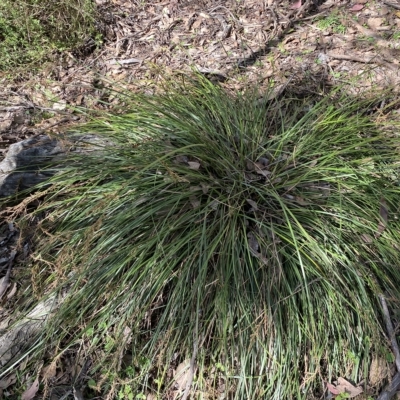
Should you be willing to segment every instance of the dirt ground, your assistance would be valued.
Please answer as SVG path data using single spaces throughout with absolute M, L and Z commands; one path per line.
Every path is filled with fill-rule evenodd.
M 144 91 L 152 93 L 166 74 L 179 71 L 189 72 L 193 68 L 231 89 L 241 90 L 249 85 L 255 84 L 262 88 L 274 87 L 278 91 L 290 85 L 299 87 L 299 92 L 306 91 L 321 93 L 327 87 L 343 84 L 350 93 L 359 95 L 370 89 L 400 88 L 400 0 L 366 0 L 351 1 L 333 0 L 154 0 L 96 0 L 100 17 L 97 25 L 103 36 L 103 43 L 96 47 L 90 39 L 85 46 L 76 51 L 57 54 L 36 73 L 25 72 L 11 79 L 8 73 L 0 73 L 0 162 L 10 144 L 43 133 L 57 133 L 85 120 L 79 110 L 87 108 L 115 110 L 125 106 L 120 91 Z M 14 228 L 6 223 L 0 226 L 0 263 L 9 256 Z M 377 384 L 393 372 L 380 364 L 374 372 Z M 18 294 L 18 286 L 13 283 L 9 289 L 7 301 Z M 10 311 L 4 301 L 0 307 L 0 316 L 4 318 Z M 0 268 L 0 279 L 4 273 Z
M 273 84 L 279 88 L 306 79 L 313 84 L 312 91 L 327 85 L 347 85 L 350 91 L 359 92 L 367 89 L 392 86 L 398 87 L 400 76 L 400 1 L 362 0 L 353 2 L 338 0 L 315 1 L 235 0 L 158 1 L 96 0 L 100 16 L 98 24 L 103 36 L 103 44 L 96 49 L 91 41 L 78 51 L 54 55 L 54 61 L 44 65 L 41 71 L 30 74 L 26 72 L 19 78 L 10 79 L 6 73 L 0 74 L 0 157 L 11 143 L 42 132 L 58 132 L 62 126 L 79 122 L 78 107 L 111 108 L 120 106 L 121 97 L 109 90 L 111 86 L 130 91 L 143 90 L 152 91 L 165 74 L 194 68 L 231 88 L 240 89 L 252 83 L 267 87 Z

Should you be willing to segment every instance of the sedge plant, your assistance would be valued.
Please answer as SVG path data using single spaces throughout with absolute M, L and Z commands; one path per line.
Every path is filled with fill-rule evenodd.
M 144 396 L 150 393 L 164 399 L 177 388 L 172 372 L 183 360 L 191 359 L 191 398 L 276 399 L 306 398 L 324 390 L 323 382 L 343 375 L 357 382 L 368 373 L 369 356 L 388 352 L 377 294 L 384 293 L 393 303 L 399 300 L 400 277 L 399 226 L 398 218 L 399 176 L 398 136 L 376 125 L 368 114 L 372 101 L 363 101 L 336 94 L 312 104 L 282 97 L 271 100 L 252 90 L 242 93 L 231 93 L 201 77 L 183 78 L 168 82 L 164 91 L 156 95 L 132 95 L 130 111 L 120 115 L 105 115 L 79 129 L 78 133 L 93 132 L 110 140 L 112 145 L 88 153 L 72 154 L 53 165 L 54 177 L 37 189 L 35 208 L 27 212 L 23 221 L 37 224 L 31 270 L 33 286 L 25 292 L 31 307 L 53 292 L 62 294 L 63 300 L 48 320 L 30 352 L 30 360 L 59 360 L 63 351 L 79 343 L 91 361 L 92 386 L 111 397 L 127 384 L 133 396 Z M 127 367 L 131 372 L 128 384 L 123 374 Z

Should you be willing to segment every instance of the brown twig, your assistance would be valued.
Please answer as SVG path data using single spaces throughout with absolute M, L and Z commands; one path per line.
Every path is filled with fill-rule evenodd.
M 327 55 L 331 58 L 336 59 L 345 60 L 363 63 L 369 64 L 370 63 L 374 63 L 380 65 L 385 66 L 393 70 L 398 70 L 398 67 L 392 65 L 388 62 L 384 62 L 377 60 L 376 61 L 376 57 L 370 58 L 367 59 L 355 56 L 342 54 L 332 53 L 327 53 Z
M 373 59 L 375 58 L 370 58 L 366 59 L 359 57 L 351 55 L 340 54 L 334 53 L 327 53 L 328 56 L 335 59 L 345 60 L 358 62 L 365 63 L 372 63 L 377 62 Z
M 398 372 L 393 378 L 391 382 L 379 396 L 377 400 L 390 400 L 395 394 L 400 387 L 400 353 L 396 339 L 394 331 L 386 301 L 385 297 L 381 294 L 379 294 L 379 298 L 381 302 L 386 325 L 387 331 L 395 358 L 396 367 Z
M 193 353 L 190 362 L 190 371 L 189 369 L 190 374 L 188 380 L 187 380 L 185 389 L 184 393 L 182 397 L 182 400 L 187 400 L 189 396 L 190 392 L 190 388 L 191 388 L 194 377 L 195 365 L 195 361 L 197 356 L 198 346 L 198 338 L 195 337 L 194 340 L 193 349 Z
M 398 10 L 400 10 L 400 4 L 398 4 L 390 2 L 383 0 L 382 1 L 382 3 L 386 5 L 390 6 Z
M 396 367 L 398 372 L 400 372 L 400 353 L 396 339 L 393 326 L 391 321 L 390 316 L 387 305 L 386 300 L 383 294 L 379 294 L 379 297 L 381 302 L 387 330 L 391 344 L 393 352 L 395 356 Z
M 52 124 L 45 127 L 46 128 L 39 129 L 39 130 L 33 137 L 35 137 L 43 134 L 50 129 L 53 128 L 58 125 L 63 124 L 70 121 L 75 119 L 75 117 L 69 116 L 71 117 L 66 117 Z M 30 137 L 31 139 L 32 137 L 32 136 Z
M 392 379 L 390 383 L 385 389 L 379 396 L 376 400 L 389 400 L 395 395 L 398 390 L 400 386 L 400 372 L 398 372 Z

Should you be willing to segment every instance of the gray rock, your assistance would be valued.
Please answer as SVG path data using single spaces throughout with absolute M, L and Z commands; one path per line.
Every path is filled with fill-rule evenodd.
M 64 299 L 66 294 L 58 297 L 54 294 L 40 303 L 24 318 L 12 325 L 4 332 L 0 332 L 0 367 L 4 367 L 8 363 L 21 361 L 20 357 L 23 355 L 23 351 L 32 343 L 39 333 L 43 331 L 46 321 L 50 315 L 57 309 Z
M 42 168 L 51 161 L 65 157 L 68 151 L 77 154 L 82 153 L 94 155 L 106 148 L 114 145 L 110 140 L 100 137 L 95 134 L 72 134 L 67 137 L 61 137 L 57 139 L 44 135 L 33 137 L 11 145 L 8 150 L 4 158 L 0 163 L 0 198 L 14 195 L 19 191 L 29 188 L 47 179 L 51 176 L 51 172 Z
M 21 190 L 26 189 L 47 179 L 50 175 L 41 171 L 43 166 L 57 155 L 65 153 L 65 148 L 61 141 L 50 137 L 46 135 L 41 135 L 11 145 L 8 150 L 4 158 L 0 163 L 0 197 L 4 197 L 12 195 Z

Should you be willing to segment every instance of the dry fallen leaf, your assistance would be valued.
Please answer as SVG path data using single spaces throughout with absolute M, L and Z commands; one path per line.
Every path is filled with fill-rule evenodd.
M 257 211 L 258 209 L 257 203 L 254 201 L 250 199 L 246 199 L 247 203 L 252 207 L 254 211 Z
M 254 164 L 256 174 L 261 175 L 265 177 L 269 177 L 267 176 L 271 175 L 271 171 L 268 171 L 262 164 L 257 162 L 257 163 Z
M 354 12 L 362 10 L 364 7 L 364 5 L 362 4 L 356 4 L 352 6 L 349 10 L 349 11 L 353 11 Z
M 373 240 L 371 236 L 367 234 L 362 234 L 361 237 L 364 243 L 369 244 L 373 243 Z
M 249 232 L 247 235 L 249 247 L 253 255 L 258 256 L 259 248 L 259 244 L 255 236 L 252 232 Z
M 290 8 L 293 9 L 299 9 L 302 5 L 302 1 L 300 0 L 295 1 L 293 4 L 292 4 Z
M 56 362 L 52 362 L 52 363 L 42 369 L 42 375 L 45 380 L 48 380 L 53 378 L 56 376 L 56 372 L 57 368 Z
M 10 322 L 10 316 L 7 315 L 9 314 L 4 314 L 3 311 L 0 315 L 0 331 L 4 330 L 9 326 Z M 1 308 L 0 307 L 0 311 L 2 311 L 5 309 Z
M 175 160 L 172 161 L 176 164 L 184 164 L 188 163 L 188 157 L 186 156 L 182 156 L 180 155 L 175 157 Z
M 19 365 L 18 368 L 19 371 L 23 371 L 25 370 L 27 365 L 30 360 L 30 358 L 29 357 L 25 357 Z
M 174 374 L 174 378 L 179 390 L 184 390 L 188 381 L 190 377 L 190 359 L 187 359 L 178 365 Z
M 74 400 L 84 400 L 83 394 L 82 394 L 81 390 L 76 388 L 75 386 L 73 389 Z
M 388 207 L 386 202 L 385 199 L 381 198 L 380 203 L 380 209 L 379 213 L 381 218 L 378 225 L 378 231 L 377 236 L 379 237 L 385 229 L 387 225 L 388 221 Z
M 125 327 L 123 333 L 124 338 L 124 342 L 127 344 L 129 344 L 131 342 L 132 336 L 131 338 L 132 329 L 130 327 L 126 326 Z
M 330 394 L 336 395 L 340 394 L 340 391 L 332 384 L 328 382 L 326 382 L 326 383 L 328 390 L 332 393 Z
M 10 285 L 9 278 L 9 273 L 0 279 L 0 300 L 7 291 Z
M 255 167 L 254 168 L 254 163 L 250 160 L 246 160 L 246 170 L 249 171 L 254 171 Z
M 369 376 L 369 385 L 374 387 L 378 385 L 389 376 L 390 372 L 390 368 L 389 368 L 388 364 L 384 358 L 380 358 L 376 357 L 372 360 L 370 367 Z
M 211 18 L 210 15 L 207 14 L 203 12 L 200 12 L 199 15 L 200 16 L 204 18 L 209 19 Z
M 189 164 L 189 168 L 194 170 L 198 170 L 200 167 L 200 163 L 195 161 L 189 161 L 188 164 Z
M 258 161 L 258 162 L 255 163 L 254 166 L 256 170 L 266 170 L 267 168 L 266 164 L 265 166 L 264 163 Z
M 11 290 L 10 288 L 9 292 L 6 297 L 7 299 L 8 300 L 9 300 L 14 296 L 17 291 L 17 285 L 15 282 L 11 284 Z
M 37 377 L 30 388 L 29 388 L 22 394 L 21 399 L 22 400 L 29 400 L 33 399 L 37 392 L 39 388 L 39 381 Z
M 202 183 L 200 184 L 203 192 L 203 194 L 207 194 L 210 187 L 209 185 Z
M 371 28 L 376 30 L 378 28 L 384 23 L 385 19 L 384 18 L 380 18 L 376 17 L 378 18 L 369 18 L 367 21 L 367 25 Z
M 194 209 L 198 208 L 201 204 L 201 202 L 194 196 L 190 196 L 190 198 L 189 199 L 191 204 L 193 208 Z
M 381 198 L 380 205 L 380 215 L 385 224 L 386 225 L 388 221 L 388 207 L 386 202 L 384 198 Z
M 16 374 L 12 374 L 0 380 L 0 389 L 5 389 L 7 388 L 16 382 L 17 378 L 16 379 Z
M 265 177 L 267 177 L 272 174 L 270 173 L 272 172 L 264 170 L 262 171 L 256 171 L 257 174 L 262 175 Z
M 56 110 L 61 111 L 65 109 L 67 105 L 66 100 L 61 100 L 58 102 L 54 102 L 52 106 L 53 110 Z
M 303 206 L 306 206 L 312 204 L 301 197 L 300 196 L 296 196 L 294 200 L 297 203 Z
M 339 377 L 337 383 L 336 389 L 337 389 L 342 393 L 346 393 L 349 395 L 348 398 L 352 398 L 357 396 L 363 392 L 363 389 L 359 386 L 357 386 L 357 387 L 353 385 L 345 379 L 341 377 Z

